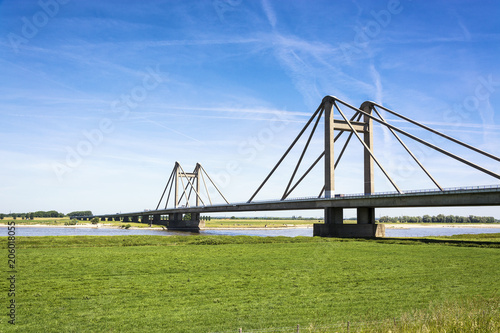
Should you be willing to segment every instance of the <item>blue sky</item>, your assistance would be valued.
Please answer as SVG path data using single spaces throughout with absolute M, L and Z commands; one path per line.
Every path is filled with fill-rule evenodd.
M 186 169 L 193 169 L 197 162 L 201 163 L 231 202 L 247 201 L 326 95 L 334 95 L 357 107 L 365 100 L 374 100 L 396 111 L 496 155 L 500 155 L 500 55 L 500 4 L 495 1 L 272 1 L 221 0 L 199 1 L 83 1 L 59 0 L 24 1 L 0 0 L 0 119 L 1 123 L 0 212 L 54 210 L 65 212 L 90 209 L 96 214 L 154 209 L 176 160 Z M 434 188 L 432 183 L 410 161 L 387 130 L 376 126 L 375 153 L 403 190 Z M 406 140 L 443 187 L 497 185 L 500 181 Z M 362 193 L 360 142 L 353 142 L 338 169 L 336 183 L 338 193 Z M 415 134 L 500 173 L 500 164 L 448 144 L 406 123 L 393 122 Z M 377 210 L 377 214 L 467 214 L 500 216 L 499 207 L 456 209 Z M 291 158 L 256 199 L 280 198 L 295 162 Z M 316 196 L 322 187 L 321 164 L 291 196 Z M 323 150 L 320 130 L 307 157 L 304 168 Z M 394 190 L 377 170 L 376 192 Z M 321 216 L 321 211 L 286 214 Z

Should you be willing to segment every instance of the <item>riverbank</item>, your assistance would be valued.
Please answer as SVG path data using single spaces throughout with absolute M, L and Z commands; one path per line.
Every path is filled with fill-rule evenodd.
M 470 223 L 466 224 L 450 223 L 446 224 L 420 223 L 401 223 L 397 224 L 385 223 L 386 229 L 398 229 L 421 228 L 496 228 L 500 229 L 500 223 L 490 224 Z M 203 230 L 274 230 L 297 229 L 302 229 L 313 228 L 313 224 L 304 224 L 302 225 L 269 226 L 269 227 L 243 225 L 214 227 L 212 226 L 201 229 Z M 111 224 L 91 224 L 89 223 L 73 225 L 51 224 L 20 224 L 16 222 L 16 227 L 53 228 L 90 228 L 97 229 L 102 228 L 117 229 L 121 229 L 123 225 Z M 166 227 L 157 226 L 153 227 L 144 226 L 140 227 L 133 226 L 128 229 L 137 230 L 145 229 L 150 230 L 164 230 Z M 9 225 L 5 224 L 0 226 L 6 227 Z

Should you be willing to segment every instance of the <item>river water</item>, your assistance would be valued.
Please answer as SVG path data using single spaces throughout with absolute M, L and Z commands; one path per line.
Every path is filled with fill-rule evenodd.
M 140 229 L 95 228 L 83 227 L 40 227 L 16 226 L 16 236 L 73 236 L 77 235 L 100 236 L 146 235 L 161 235 L 165 236 L 176 235 L 243 235 L 267 237 L 282 236 L 290 237 L 303 236 L 307 236 L 312 237 L 313 233 L 312 227 L 306 228 L 273 229 L 254 229 L 210 230 L 204 230 L 199 233 L 194 233 L 162 230 Z M 386 237 L 414 237 L 437 236 L 448 236 L 460 234 L 500 233 L 500 228 L 462 227 L 447 226 L 441 227 L 421 227 L 402 226 L 401 229 L 392 229 L 386 228 Z M 7 227 L 3 226 L 0 230 L 0 236 L 7 235 Z

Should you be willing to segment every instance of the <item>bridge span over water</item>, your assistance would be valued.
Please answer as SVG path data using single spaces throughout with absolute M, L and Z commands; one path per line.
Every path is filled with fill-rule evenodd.
M 375 193 L 370 195 L 360 194 L 344 195 L 331 198 L 319 198 L 315 197 L 270 201 L 245 202 L 241 203 L 172 208 L 135 212 L 99 215 L 94 215 L 104 221 L 111 221 L 138 222 L 162 225 L 178 230 L 199 230 L 199 220 L 200 214 L 215 213 L 264 211 L 294 210 L 309 210 L 328 209 L 332 211 L 334 220 L 329 223 L 315 225 L 315 234 L 324 233 L 323 228 L 334 228 L 342 225 L 346 234 L 358 237 L 372 237 L 374 233 L 381 236 L 382 228 L 374 223 L 374 215 L 368 216 L 373 208 L 424 207 L 491 206 L 498 206 L 500 202 L 500 185 L 462 188 L 453 188 L 440 190 L 412 191 L 401 194 L 397 192 L 385 193 Z M 358 217 L 358 225 L 343 225 L 343 209 L 353 209 L 357 209 Z M 183 220 L 183 214 L 191 214 L 191 220 Z M 179 224 L 174 222 L 179 220 L 184 221 Z
M 213 213 L 264 211 L 324 209 L 324 224 L 314 224 L 314 235 L 319 236 L 350 237 L 376 237 L 385 235 L 384 227 L 375 223 L 375 208 L 417 207 L 494 206 L 500 206 L 500 185 L 468 187 L 443 188 L 412 152 L 399 136 L 402 135 L 482 173 L 500 180 L 499 174 L 420 138 L 391 124 L 384 119 L 382 113 L 393 115 L 420 128 L 459 146 L 496 162 L 500 162 L 500 158 L 430 128 L 373 102 L 365 102 L 357 108 L 332 96 L 326 96 L 304 127 L 248 201 L 241 203 L 229 203 L 201 165 L 197 164 L 193 172 L 185 172 L 181 165 L 176 162 L 156 209 L 147 211 L 113 214 L 95 215 L 102 220 L 118 220 L 166 225 L 171 230 L 200 230 L 200 214 Z M 437 187 L 431 190 L 403 191 L 390 176 L 376 156 L 373 147 L 373 122 L 386 127 L 392 134 L 422 171 Z M 364 194 L 339 194 L 335 192 L 335 170 L 353 136 L 363 145 L 363 150 Z M 277 170 L 304 133 L 314 123 L 281 199 L 269 201 L 254 201 L 255 197 Z M 290 199 L 290 195 L 322 159 L 324 164 L 324 180 L 319 183 L 322 188 L 318 196 L 313 197 Z M 324 150 L 299 178 L 297 174 L 319 122 L 324 118 Z M 374 188 L 374 170 L 375 164 L 394 188 L 395 192 L 375 193 Z M 206 178 L 227 203 L 223 204 L 212 204 L 210 197 L 203 199 L 201 193 L 204 188 L 208 194 Z M 357 212 L 357 224 L 343 224 L 343 210 L 354 208 Z M 345 133 L 349 133 L 340 151 L 335 150 L 337 140 Z M 352 111 L 353 115 L 349 118 L 345 115 L 344 110 Z M 167 207 L 172 196 L 173 207 Z M 334 119 L 334 114 L 339 114 L 342 118 Z M 190 214 L 190 220 L 185 220 L 185 214 Z M 82 217 L 78 219 L 88 219 L 93 217 Z M 165 196 L 167 202 L 161 204 Z

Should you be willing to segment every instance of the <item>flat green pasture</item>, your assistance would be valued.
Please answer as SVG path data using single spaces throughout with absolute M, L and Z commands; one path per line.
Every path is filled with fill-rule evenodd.
M 414 311 L 424 311 L 432 306 L 479 299 L 498 300 L 500 284 L 500 233 L 483 238 L 479 235 L 462 239 L 455 238 L 418 240 L 346 240 L 305 237 L 288 238 L 284 237 L 176 236 L 92 236 L 16 237 L 16 329 L 7 323 L 6 313 L 8 281 L 7 264 L 2 265 L 2 295 L 4 314 L 0 316 L 0 331 L 44 332 L 236 332 L 241 327 L 244 331 L 261 329 L 272 332 L 284 327 L 302 327 L 304 332 L 313 331 L 328 332 L 318 327 L 338 327 L 339 323 L 375 321 L 398 318 Z M 6 244 L 5 236 L 0 241 Z
M 62 225 L 65 223 L 70 221 L 70 217 L 54 218 L 55 217 L 47 218 L 34 218 L 33 220 L 27 219 L 20 219 L 22 218 L 12 219 L 11 217 L 7 217 L 1 220 L 0 219 L 0 224 L 7 224 L 12 221 L 14 221 L 16 225 L 33 225 L 37 224 L 54 225 Z

